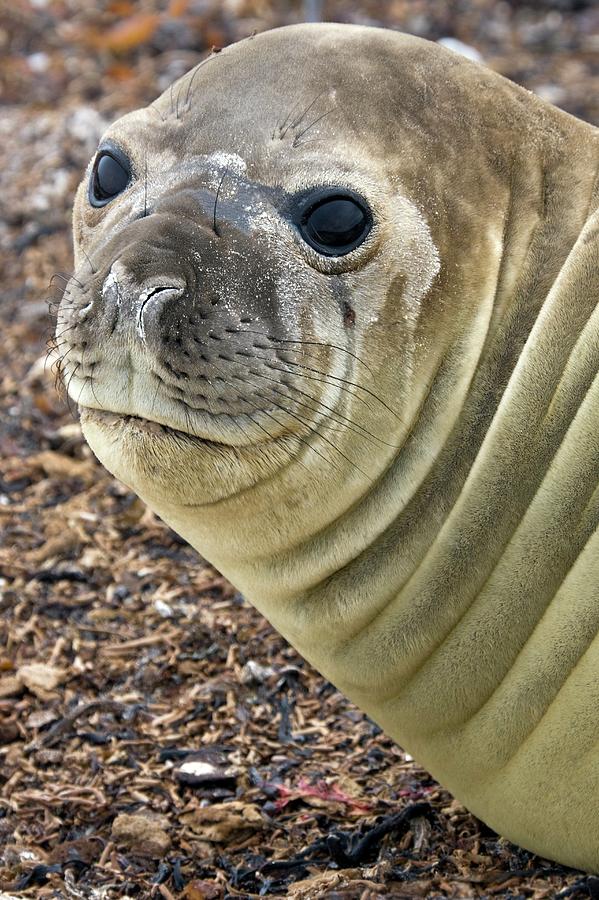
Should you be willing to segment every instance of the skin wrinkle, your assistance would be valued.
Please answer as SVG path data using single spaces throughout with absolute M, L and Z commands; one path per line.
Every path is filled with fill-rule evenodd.
M 390 703 L 397 701 L 402 694 L 410 690 L 410 684 L 423 670 L 431 661 L 434 655 L 458 629 L 474 606 L 480 599 L 487 585 L 493 576 L 499 564 L 503 561 L 505 552 L 518 536 L 517 529 L 510 538 L 499 557 L 485 579 L 480 588 L 472 598 L 450 630 L 442 638 L 427 654 L 417 669 L 412 672 L 404 681 L 400 692 L 394 696 L 386 697 L 385 702 Z M 483 702 L 479 707 L 468 711 L 466 722 L 478 714 L 490 701 L 502 683 L 500 680 L 499 684 Z M 547 601 L 547 606 L 551 603 L 561 586 L 565 582 L 571 567 L 568 567 L 563 576 L 562 580 L 556 589 L 552 591 Z M 595 493 L 595 491 L 580 516 L 581 521 L 584 512 L 590 504 Z M 582 547 L 576 559 L 578 559 L 585 547 Z M 512 666 L 506 671 L 507 675 L 511 670 Z M 457 722 L 454 724 L 458 726 L 463 723 Z M 536 624 L 530 636 L 535 632 Z M 549 704 L 554 701 L 550 699 Z M 576 564 L 576 560 L 572 565 Z
M 582 660 L 591 652 L 594 645 L 598 640 L 599 636 L 595 635 L 576 661 L 563 675 L 563 683 L 547 705 L 541 716 L 535 721 L 533 726 L 527 733 L 516 749 L 509 757 L 504 764 L 499 766 L 495 771 L 495 775 L 499 774 L 502 770 L 510 766 L 517 765 L 519 754 L 526 750 L 527 745 L 535 733 L 540 728 L 547 716 L 551 714 L 555 703 L 559 700 L 560 692 L 565 689 L 571 676 L 572 676 L 581 660 Z
M 520 521 L 517 526 L 501 549 L 493 565 L 488 572 L 481 586 L 462 610 L 459 616 L 452 626 L 425 655 L 416 669 L 404 676 L 401 692 L 409 691 L 410 683 L 421 671 L 435 653 L 455 631 L 461 623 L 483 591 L 486 585 L 491 578 L 497 566 L 501 562 L 508 547 L 517 536 Z M 545 414 L 537 427 L 538 432 L 548 417 L 549 410 L 566 371 L 565 366 L 559 380 L 551 396 L 550 403 Z M 366 623 L 361 625 L 360 630 L 363 634 L 369 628 L 376 623 L 380 613 L 386 611 L 389 605 L 388 599 L 373 618 Z M 557 447 L 547 470 L 548 476 L 553 461 L 561 449 L 561 442 Z M 571 360 L 579 342 L 577 341 L 568 354 L 568 362 Z M 415 569 L 414 574 L 425 565 L 427 557 L 425 556 Z M 411 577 L 401 585 L 397 593 L 401 593 L 409 584 Z M 466 482 L 456 501 L 456 505 L 462 495 L 463 491 L 467 491 L 468 483 Z M 540 482 L 534 497 L 542 487 L 544 483 Z M 397 699 L 397 695 L 388 698 L 387 702 Z M 434 542 L 427 553 L 435 550 Z M 441 537 L 442 532 L 435 536 L 435 541 Z M 349 642 L 356 635 L 349 635 Z M 584 335 L 584 330 L 579 339 L 581 342 Z M 594 310 L 590 310 L 589 316 L 592 316 Z M 445 526 L 449 527 L 449 519 Z M 590 342 L 587 337 L 587 346 Z
M 593 571 L 599 517 L 596 461 L 599 262 L 596 227 L 598 132 L 491 72 L 436 45 L 381 29 L 330 25 L 281 28 L 233 46 L 188 73 L 146 111 L 125 115 L 104 136 L 128 154 L 138 178 L 101 210 L 89 207 L 85 179 L 75 203 L 76 277 L 60 314 L 64 377 L 74 400 L 81 399 L 83 432 L 100 459 L 235 584 L 303 655 L 389 732 L 480 818 L 512 840 L 564 863 L 599 872 L 599 830 L 590 782 L 599 759 L 586 751 L 598 741 Z M 363 197 L 374 223 L 364 242 L 345 257 L 323 256 L 304 243 L 295 212 L 326 188 Z M 135 311 L 154 288 L 172 285 L 185 281 L 181 297 L 158 294 L 144 309 L 145 342 L 135 332 Z
M 525 653 L 537 634 L 542 630 L 545 620 L 551 609 L 551 603 L 559 593 L 588 546 L 588 541 L 578 555 L 572 567 L 565 574 L 555 593 L 525 642 L 520 649 L 510 671 L 514 668 Z M 516 749 L 515 753 L 511 754 L 504 764 L 499 767 L 498 771 L 507 766 L 513 757 L 517 754 L 533 732 L 541 722 L 545 715 L 557 698 L 563 684 L 559 684 L 554 694 L 550 698 L 540 717 L 535 722 L 533 726 L 527 733 Z M 503 679 L 486 698 L 481 705 L 468 715 L 467 722 L 471 722 L 488 708 L 499 691 L 501 691 L 504 684 Z M 589 636 L 588 640 L 565 673 L 560 673 L 564 682 L 575 669 L 579 662 L 597 636 Z

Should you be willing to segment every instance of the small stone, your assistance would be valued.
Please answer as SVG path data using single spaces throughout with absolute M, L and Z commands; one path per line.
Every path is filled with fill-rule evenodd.
M 231 782 L 234 783 L 239 773 L 238 769 L 232 766 L 222 767 L 208 761 L 200 759 L 186 759 L 175 771 L 175 776 L 179 782 L 192 786 Z
M 241 801 L 234 801 L 229 803 L 217 804 L 184 812 L 180 816 L 180 822 L 205 841 L 217 843 L 229 843 L 234 840 L 239 841 L 246 840 L 253 832 L 263 829 L 264 823 L 259 808 L 253 804 L 248 804 Z
M 120 814 L 113 822 L 111 838 L 118 844 L 125 845 L 132 851 L 144 856 L 149 856 L 153 858 L 162 858 L 168 851 L 171 844 L 171 839 L 156 820 L 143 815 Z
M 215 747 L 204 747 L 197 751 L 189 754 L 177 766 L 174 771 L 175 778 L 181 783 L 192 786 L 226 785 L 233 788 L 238 777 L 241 773 L 241 769 L 236 766 L 229 764 L 227 754 Z
M 475 62 L 483 62 L 483 56 L 476 48 L 453 37 L 447 36 L 439 39 L 437 43 Z
M 65 670 L 56 667 L 41 663 L 34 663 L 29 665 L 21 666 L 17 671 L 17 677 L 20 681 L 26 687 L 33 693 L 44 698 L 46 693 L 52 691 L 65 680 L 66 674 Z
M 15 741 L 20 737 L 20 732 L 17 724 L 14 720 L 8 719 L 0 720 L 0 745 L 5 745 Z
M 248 685 L 254 683 L 263 683 L 267 681 L 276 674 L 276 670 L 269 666 L 263 666 L 253 660 L 249 660 L 243 667 L 240 676 L 241 683 Z
M 173 610 L 171 606 L 164 601 L 160 599 L 156 599 L 154 602 L 154 607 L 160 616 L 164 618 L 169 618 L 173 616 Z
M 27 56 L 27 61 L 31 71 L 37 74 L 42 74 L 46 72 L 49 67 L 51 61 L 49 56 L 44 52 L 37 52 Z
M 65 864 L 74 859 L 81 860 L 89 865 L 96 861 L 100 855 L 103 848 L 103 842 L 98 836 L 87 838 L 80 838 L 60 843 L 56 845 L 52 848 L 48 858 L 49 864 Z
M 63 760 L 63 754 L 61 750 L 49 749 L 41 749 L 35 755 L 35 759 L 38 766 L 55 766 L 60 764 Z
M 566 90 L 562 86 L 550 83 L 543 83 L 535 86 L 534 89 L 535 93 L 543 99 L 555 105 L 564 104 L 567 100 L 568 95 Z
M 47 709 L 40 709 L 38 710 L 34 710 L 28 717 L 25 722 L 26 727 L 36 729 L 43 727 L 57 720 L 58 716 L 53 710 Z

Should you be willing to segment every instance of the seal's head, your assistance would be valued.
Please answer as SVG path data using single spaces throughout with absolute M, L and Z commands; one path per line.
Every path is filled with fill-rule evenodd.
M 297 545 L 344 514 L 380 481 L 418 424 L 429 432 L 418 453 L 430 458 L 455 419 L 478 359 L 493 302 L 502 303 L 496 284 L 510 192 L 529 176 L 513 174 L 515 153 L 538 153 L 538 130 L 545 127 L 557 147 L 561 133 L 553 120 L 530 127 L 530 110 L 523 112 L 516 87 L 455 54 L 420 40 L 378 29 L 331 25 L 286 27 L 251 38 L 208 58 L 148 107 L 117 120 L 102 139 L 77 196 L 74 217 L 76 271 L 63 298 L 57 332 L 65 384 L 80 408 L 84 433 L 100 459 L 170 521 L 178 522 L 176 511 L 238 500 L 239 539 L 227 532 L 235 551 L 253 559 L 261 549 Z M 251 507 L 254 525 L 239 516 Z M 219 537 L 215 560 L 223 564 Z M 493 90 L 492 109 L 484 101 Z
M 440 140 L 432 110 L 423 123 L 421 105 L 427 88 L 419 73 L 381 85 L 380 75 L 390 63 L 397 69 L 396 35 L 372 29 L 305 27 L 278 30 L 241 43 L 207 59 L 147 108 L 120 119 L 104 136 L 77 195 L 74 219 L 76 271 L 64 299 L 58 330 L 68 391 L 81 408 L 85 433 L 102 460 L 133 486 L 196 504 L 218 500 L 292 465 L 299 479 L 340 480 L 345 485 L 344 508 L 387 466 L 421 402 L 444 347 L 437 334 L 455 331 L 454 320 L 467 313 L 457 297 L 439 304 L 440 255 L 430 229 L 442 229 L 445 216 L 431 159 Z M 470 221 L 459 239 L 482 248 L 485 238 Z M 403 67 L 421 43 L 405 38 Z M 445 52 L 442 64 L 449 69 L 461 60 Z M 422 207 L 422 190 L 440 209 Z M 429 159 L 414 160 L 425 142 Z M 396 96 L 389 86 L 403 84 Z

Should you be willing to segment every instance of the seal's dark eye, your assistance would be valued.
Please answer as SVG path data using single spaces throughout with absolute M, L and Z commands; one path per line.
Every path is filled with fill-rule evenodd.
M 369 210 L 354 197 L 336 194 L 321 198 L 307 209 L 299 224 L 300 231 L 305 241 L 319 253 L 328 256 L 342 256 L 359 246 L 365 239 L 371 229 L 372 219 Z
M 100 151 L 95 160 L 90 183 L 89 198 L 92 206 L 100 207 L 105 205 L 127 187 L 131 178 L 131 171 L 126 158 L 117 159 L 113 153 L 106 151 Z

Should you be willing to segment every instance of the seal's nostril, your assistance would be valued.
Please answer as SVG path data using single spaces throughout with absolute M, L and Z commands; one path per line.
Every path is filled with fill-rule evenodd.
M 158 294 L 165 292 L 174 295 L 182 295 L 184 290 L 181 286 L 166 285 L 164 286 L 157 286 L 148 291 L 142 293 L 146 295 L 146 301 L 147 301 L 153 298 Z
M 145 329 L 144 315 L 146 308 L 149 304 L 153 305 L 158 304 L 161 306 L 170 301 L 179 299 L 185 294 L 185 286 L 180 284 L 160 284 L 154 285 L 140 292 L 138 300 L 138 308 L 136 320 L 136 331 L 143 342 L 146 338 Z

